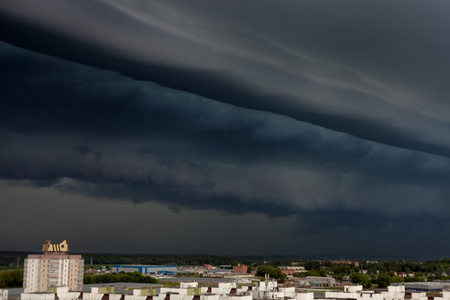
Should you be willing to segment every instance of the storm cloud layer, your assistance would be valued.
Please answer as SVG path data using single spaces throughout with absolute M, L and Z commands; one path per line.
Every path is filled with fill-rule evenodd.
M 169 214 L 175 223 L 191 214 L 190 224 L 203 224 L 205 211 L 218 215 L 200 230 L 225 233 L 224 221 L 247 224 L 266 222 L 284 230 L 277 242 L 299 248 L 304 240 L 311 244 L 304 254 L 315 252 L 337 254 L 347 253 L 394 254 L 414 247 L 413 255 L 445 255 L 448 243 L 439 238 L 449 233 L 450 156 L 448 90 L 448 39 L 444 39 L 449 24 L 441 11 L 448 5 L 437 1 L 425 7 L 421 1 L 410 1 L 408 7 L 381 1 L 376 4 L 343 1 L 339 5 L 326 1 L 309 3 L 261 1 L 92 1 L 4 1 L 0 6 L 5 30 L 1 30 L 0 59 L 1 110 L 0 115 L 0 168 L 1 188 L 8 197 L 8 212 L 22 205 L 21 191 L 35 190 L 37 195 L 72 195 L 84 203 L 109 203 L 113 208 L 128 203 L 135 205 L 129 217 L 144 206 Z M 265 234 L 255 233 L 254 239 L 243 245 L 244 253 L 262 253 L 251 246 Z M 444 249 L 430 253 L 423 243 L 439 239 Z M 296 254 L 296 250 L 269 246 L 263 253 Z M 240 253 L 223 242 L 217 244 L 222 253 Z M 378 242 L 403 244 L 387 251 Z M 361 242 L 360 248 L 352 249 L 348 244 L 353 240 Z M 186 251 L 203 252 L 202 248 L 188 246 Z M 8 42 L 49 54 L 43 54 L 14 46 Z M 173 229 L 160 229 L 166 234 L 173 234 Z M 206 251 L 219 251 L 212 246 Z M 433 16 L 426 22 L 420 18 Z
M 286 1 L 281 5 L 275 1 L 122 1 L 118 0 L 92 1 L 19 0 L 2 2 L 3 32 L 4 40 L 63 57 L 101 67 L 115 70 L 135 78 L 149 80 L 243 107 L 274 112 L 374 141 L 449 156 L 450 144 L 446 136 L 449 121 L 447 96 L 449 92 L 448 79 L 450 42 L 447 38 L 450 25 L 447 13 L 450 5 L 444 1 L 410 1 L 365 3 L 357 1 L 318 1 L 310 2 Z

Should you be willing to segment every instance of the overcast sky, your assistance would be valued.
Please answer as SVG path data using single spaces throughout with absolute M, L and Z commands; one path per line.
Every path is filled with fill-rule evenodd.
M 0 237 L 0 250 L 40 251 L 44 239 L 67 240 L 73 252 L 190 253 L 247 255 L 254 254 L 380 256 L 437 258 L 449 256 L 450 212 L 450 17 L 449 1 L 387 1 L 163 0 L 159 1 L 139 0 L 10 0 L 0 2 Z

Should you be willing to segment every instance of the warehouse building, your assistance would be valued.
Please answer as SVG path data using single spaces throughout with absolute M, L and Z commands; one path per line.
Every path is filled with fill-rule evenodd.
M 176 274 L 177 272 L 177 266 L 159 265 L 115 265 L 111 267 L 111 273 L 117 273 L 124 272 L 128 273 L 139 272 L 144 275 L 165 275 L 172 276 Z

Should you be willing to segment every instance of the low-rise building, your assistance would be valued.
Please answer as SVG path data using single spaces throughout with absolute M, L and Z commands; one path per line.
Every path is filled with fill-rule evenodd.
M 303 279 L 306 281 L 312 286 L 335 286 L 336 284 L 336 279 L 332 278 L 334 277 L 327 276 L 329 277 L 310 276 L 307 276 Z
M 138 287 L 124 288 L 119 286 L 116 292 L 114 286 L 92 287 L 89 292 L 72 292 L 66 287 L 49 288 L 46 293 L 25 293 L 21 294 L 21 300 L 350 300 L 450 300 L 450 291 L 445 289 L 440 296 L 428 297 L 425 292 L 415 291 L 406 291 L 404 285 L 389 286 L 387 290 L 373 291 L 364 291 L 362 285 L 354 285 L 344 286 L 344 290 L 336 291 L 327 291 L 315 298 L 313 292 L 299 290 L 292 286 L 279 286 L 275 280 L 270 280 L 266 274 L 265 280 L 259 282 L 255 285 L 239 286 L 236 281 L 218 282 L 216 286 L 201 286 L 195 281 L 181 282 L 179 287 L 165 287 L 157 284 Z M 331 281 L 323 281 L 328 277 L 321 277 L 319 284 L 331 284 Z M 316 276 L 308 279 L 315 280 Z
M 4 289 L 0 289 L 0 300 L 8 300 L 8 290 Z
M 49 287 L 47 291 L 45 292 L 33 293 L 25 292 L 21 294 L 20 300 L 59 300 L 57 299 L 66 300 L 78 300 L 82 294 L 81 292 L 70 292 L 68 287 Z
M 237 266 L 233 266 L 233 273 L 237 274 L 246 273 L 247 273 L 247 271 L 248 267 L 245 265 L 238 264 Z
M 407 282 L 403 283 L 406 289 L 407 290 L 428 291 L 428 292 L 439 291 L 450 287 L 450 282 L 448 281 L 432 281 L 430 282 Z

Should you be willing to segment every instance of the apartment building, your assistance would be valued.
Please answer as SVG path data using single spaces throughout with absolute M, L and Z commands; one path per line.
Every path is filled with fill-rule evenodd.
M 58 244 L 51 243 L 48 239 L 42 247 L 43 254 L 29 255 L 24 264 L 24 281 L 23 285 L 25 293 L 47 292 L 49 288 L 64 287 L 68 287 L 68 291 L 81 291 L 83 284 L 84 261 L 80 255 L 69 255 L 69 246 L 65 240 Z

